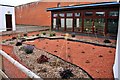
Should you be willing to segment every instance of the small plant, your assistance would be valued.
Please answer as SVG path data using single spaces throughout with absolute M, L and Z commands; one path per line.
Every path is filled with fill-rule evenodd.
M 50 33 L 49 36 L 52 37 L 53 35 L 54 34 Z
M 71 37 L 75 37 L 75 33 L 73 33 L 72 32 Z
M 68 55 L 69 59 L 71 56 L 69 53 Z
M 36 36 L 39 36 L 39 34 L 36 34 Z
M 14 42 L 10 42 L 10 44 L 14 44 Z
M 83 50 L 81 53 L 85 53 Z
M 70 49 L 70 47 L 67 48 Z
M 99 55 L 99 57 L 104 57 L 101 55 Z
M 71 79 L 69 78 L 74 76 L 75 75 L 71 72 L 73 71 L 69 69 L 65 69 L 64 71 L 59 71 L 60 73 L 61 78 L 64 79 Z
M 35 46 L 29 45 L 25 46 L 24 47 L 24 51 L 28 54 L 29 54 L 33 53 L 34 47 Z
M 110 43 L 112 42 L 108 39 L 106 39 L 105 38 L 104 43 Z
M 53 52 L 58 52 L 56 50 Z
M 6 40 L 3 40 L 2 43 L 6 43 Z
M 53 36 L 56 36 L 56 33 L 53 33 Z
M 27 37 L 27 33 L 25 33 L 24 36 Z
M 110 53 L 112 53 L 111 49 L 109 52 Z
M 49 58 L 46 57 L 48 56 L 42 55 L 37 59 L 37 62 L 40 64 L 46 62 L 48 62 Z
M 17 38 L 20 39 L 21 37 L 20 33 L 19 35 L 18 33 Z
M 88 61 L 87 59 L 85 63 L 90 63 L 89 59 Z
M 22 42 L 18 42 L 17 41 L 16 46 L 21 46 L 22 44 Z
M 41 33 L 44 35 L 46 35 L 46 32 Z
M 18 39 L 16 37 L 12 37 L 12 40 Z

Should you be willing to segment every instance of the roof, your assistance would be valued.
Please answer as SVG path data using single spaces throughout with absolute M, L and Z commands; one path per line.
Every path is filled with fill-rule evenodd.
M 15 6 L 9 5 L 0 4 L 0 6 L 5 6 L 9 7 L 13 7 Z
M 120 5 L 120 3 L 118 2 L 103 2 L 99 3 L 87 4 L 77 5 L 71 6 L 57 7 L 51 8 L 47 8 L 47 11 L 54 11 L 58 10 L 71 9 L 83 8 L 88 7 L 92 7 L 103 6 L 116 5 Z

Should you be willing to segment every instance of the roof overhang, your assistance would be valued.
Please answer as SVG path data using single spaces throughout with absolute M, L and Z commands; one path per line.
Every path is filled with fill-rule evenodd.
M 119 5 L 120 7 L 120 3 L 118 2 L 103 2 L 101 3 L 88 4 L 84 4 L 80 5 L 70 6 L 59 7 L 51 8 L 47 8 L 47 11 L 54 11 L 61 10 L 72 9 L 83 8 L 87 7 L 91 7 L 104 6 L 117 5 Z

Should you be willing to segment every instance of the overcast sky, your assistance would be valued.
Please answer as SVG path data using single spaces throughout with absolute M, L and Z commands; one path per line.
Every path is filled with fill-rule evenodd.
M 90 2 L 97 2 L 95 1 L 99 2 L 103 2 L 114 1 L 118 1 L 116 0 L 0 0 L 0 4 L 9 5 L 15 6 L 28 3 L 37 1 L 50 2 L 57 2 L 55 1 L 59 2 L 57 1 L 62 2 L 85 2 L 83 1 Z
M 41 1 L 39 0 L 0 0 L 0 4 L 9 5 L 15 6 L 23 4 L 32 2 L 37 1 Z

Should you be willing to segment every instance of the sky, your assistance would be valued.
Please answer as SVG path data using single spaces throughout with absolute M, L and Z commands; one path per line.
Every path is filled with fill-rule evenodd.
M 0 0 L 0 4 L 8 5 L 17 6 L 19 5 L 28 3 L 36 1 L 41 1 L 39 0 Z
M 102 2 L 114 1 L 118 1 L 116 0 L 0 0 L 0 4 L 8 5 L 17 6 L 19 5 L 28 3 L 37 1 L 48 2 L 57 2 L 55 1 L 59 2 L 57 1 L 62 2 L 85 2 L 83 1 L 90 2 L 97 2 L 95 1 L 99 2 L 103 1 Z

